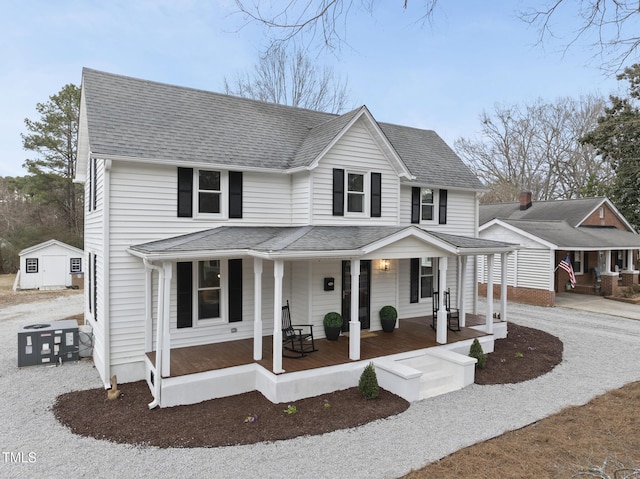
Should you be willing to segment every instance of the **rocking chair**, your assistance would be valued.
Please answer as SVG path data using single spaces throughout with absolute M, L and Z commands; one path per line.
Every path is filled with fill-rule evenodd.
M 447 289 L 444 294 L 444 304 L 447 314 L 447 325 L 449 330 L 456 331 L 460 331 L 459 321 L 460 317 L 459 309 L 455 308 L 452 309 L 450 303 L 450 289 Z M 432 329 L 437 330 L 437 316 L 439 309 L 439 292 L 433 292 L 432 301 Z
M 283 357 L 294 358 L 301 358 L 312 352 L 316 351 L 313 333 L 313 325 L 309 324 L 292 325 L 288 299 L 286 303 L 282 308 L 282 332 L 283 350 L 289 351 L 296 355 L 288 355 L 283 352 Z M 303 328 L 308 328 L 308 332 L 303 332 Z

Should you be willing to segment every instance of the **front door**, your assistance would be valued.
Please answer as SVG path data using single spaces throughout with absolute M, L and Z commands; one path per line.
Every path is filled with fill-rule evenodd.
M 361 260 L 360 263 L 359 289 L 358 293 L 359 303 L 359 320 L 361 324 L 361 329 L 370 329 L 370 295 L 371 273 L 371 260 Z M 351 261 L 342 261 L 342 301 L 343 331 L 348 331 L 351 314 Z

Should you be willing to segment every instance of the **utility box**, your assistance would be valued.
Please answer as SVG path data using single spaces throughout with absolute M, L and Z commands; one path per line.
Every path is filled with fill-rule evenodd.
M 61 320 L 48 323 L 34 323 L 21 326 L 18 333 L 18 367 L 46 364 L 54 364 L 71 361 L 78 361 L 79 354 L 78 326 L 76 320 Z
M 72 289 L 83 289 L 84 287 L 84 273 L 82 272 L 77 272 L 75 273 L 71 273 L 72 277 L 71 286 Z

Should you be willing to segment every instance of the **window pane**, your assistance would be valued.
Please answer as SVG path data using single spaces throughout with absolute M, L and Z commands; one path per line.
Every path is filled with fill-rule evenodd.
M 430 206 L 422 204 L 422 220 L 433 220 L 433 207 L 432 205 Z
M 428 258 L 422 258 L 421 263 L 421 274 L 422 276 L 427 275 L 432 275 L 433 273 L 433 267 L 432 260 L 429 256 Z
M 360 174 L 353 174 L 349 173 L 348 176 L 348 191 L 360 192 L 364 192 L 364 176 Z
M 423 276 L 425 277 L 421 277 L 421 297 L 424 298 L 431 297 L 433 294 L 433 276 Z
M 364 212 L 364 195 L 355 193 L 349 193 L 348 196 L 348 204 L 347 208 L 348 212 Z
M 209 190 L 220 191 L 220 172 L 216 171 L 199 171 L 199 190 Z
M 425 204 L 433 204 L 433 190 L 431 189 L 422 189 L 422 203 Z
M 198 291 L 198 295 L 199 319 L 218 318 L 220 317 L 220 290 L 217 289 L 213 290 Z
M 199 212 L 204 213 L 220 213 L 220 193 L 213 193 L 199 192 Z
M 199 288 L 220 288 L 220 260 L 212 260 L 210 261 L 199 261 Z

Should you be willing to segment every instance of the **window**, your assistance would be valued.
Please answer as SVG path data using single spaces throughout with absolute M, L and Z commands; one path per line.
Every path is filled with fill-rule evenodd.
M 427 188 L 421 188 L 421 220 L 426 221 L 434 221 L 434 190 Z
M 363 213 L 365 201 L 364 202 L 365 191 L 364 187 L 365 183 L 364 174 L 348 173 L 347 178 L 347 212 L 356 213 Z
M 584 252 L 582 251 L 573 251 L 571 257 L 572 266 L 575 274 L 580 274 L 584 273 L 583 267 L 584 261 L 583 262 Z
M 420 269 L 420 298 L 430 298 L 433 294 L 433 281 L 434 277 L 433 258 L 421 258 Z
M 201 213 L 203 217 L 210 218 L 212 214 L 219 217 L 238 218 L 243 218 L 243 173 L 236 171 L 216 171 L 177 167 L 177 217 L 191 218 Z
M 38 259 L 36 258 L 27 258 L 26 261 L 26 273 L 37 273 L 38 271 Z
M 221 211 L 221 176 L 219 171 L 200 170 L 198 177 L 198 211 L 201 213 L 214 213 L 219 214 Z
M 444 189 L 437 189 L 416 187 L 412 187 L 411 196 L 411 224 L 430 223 L 447 224 L 447 214 L 448 190 Z
M 243 279 L 242 272 L 243 268 L 242 259 L 230 259 L 228 260 L 211 260 L 188 262 L 177 262 L 176 267 L 176 280 L 177 328 L 188 328 L 197 327 L 200 321 L 204 326 L 225 321 L 230 323 L 242 321 L 243 311 Z
M 219 260 L 211 260 L 207 261 L 198 261 L 198 320 L 220 318 L 221 302 L 221 272 Z
M 70 261 L 70 272 L 73 273 L 78 273 L 82 271 L 82 267 L 81 266 L 82 262 L 81 258 L 71 258 Z
M 424 257 L 422 258 L 412 258 L 410 261 L 410 303 L 417 303 L 426 298 L 431 298 L 433 295 L 434 287 L 436 279 L 435 274 L 437 267 L 436 258 Z

